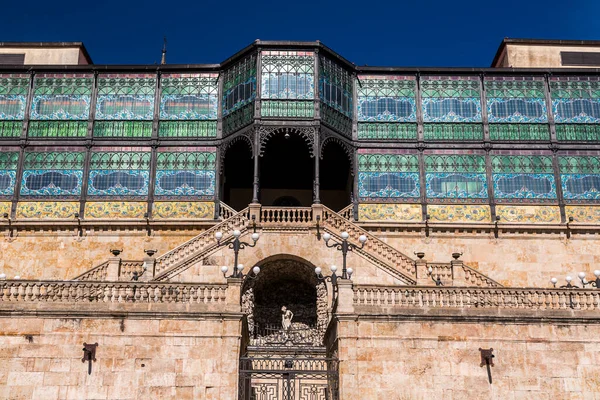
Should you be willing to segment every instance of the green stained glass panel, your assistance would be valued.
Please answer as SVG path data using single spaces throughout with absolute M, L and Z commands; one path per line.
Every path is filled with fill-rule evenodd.
M 314 101 L 285 101 L 263 100 L 261 103 L 261 115 L 264 117 L 277 117 L 300 118 L 312 118 L 314 115 Z
M 600 141 L 600 125 L 594 124 L 558 124 L 555 126 L 557 138 L 560 141 Z
M 157 158 L 157 170 L 214 170 L 216 165 L 216 152 L 159 152 Z
M 115 170 L 147 170 L 150 168 L 151 152 L 147 151 L 148 152 L 92 152 L 90 168 L 92 169 Z
M 85 152 L 30 152 L 25 154 L 24 165 L 24 169 L 28 170 L 51 169 L 69 170 L 78 169 L 83 169 L 85 157 Z
M 409 154 L 359 154 L 358 159 L 359 172 L 419 172 L 419 167 L 418 156 Z
M 16 138 L 20 137 L 23 127 L 23 121 L 0 121 L 0 138 Z
M 530 156 L 495 155 L 491 158 L 492 164 L 493 172 L 504 173 L 553 173 L 552 157 L 540 155 Z
M 159 137 L 168 137 L 172 138 L 183 137 L 217 137 L 217 121 L 159 121 L 159 129 L 158 133 Z
M 86 137 L 87 133 L 88 125 L 87 121 L 30 121 L 28 128 L 28 137 L 36 137 L 40 138 L 45 137 L 51 138 L 74 137 Z
M 426 172 L 462 172 L 485 173 L 486 169 L 485 164 L 485 157 L 482 155 L 425 155 L 425 166 Z
M 380 139 L 403 140 L 417 140 L 417 124 L 403 123 L 358 123 L 358 139 Z
M 424 124 L 424 136 L 425 140 L 483 140 L 483 125 L 479 124 L 464 124 L 441 123 L 437 124 Z
M 18 166 L 18 162 L 19 154 L 18 152 L 0 152 L 0 169 L 3 170 L 16 170 Z
M 93 136 L 96 137 L 116 137 L 139 138 L 147 138 L 152 136 L 152 121 L 95 121 L 94 125 Z
M 490 140 L 499 140 L 516 141 L 523 140 L 550 141 L 550 133 L 549 126 L 545 124 L 489 124 Z

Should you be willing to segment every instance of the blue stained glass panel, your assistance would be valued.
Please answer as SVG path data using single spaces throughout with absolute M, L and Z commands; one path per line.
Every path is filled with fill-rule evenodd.
M 555 122 L 560 123 L 596 123 L 600 122 L 600 99 L 554 99 L 552 103 Z
M 358 115 L 360 121 L 379 121 L 402 122 L 412 122 L 416 121 L 416 106 L 414 98 L 368 97 L 359 97 L 358 102 Z
M 83 171 L 79 170 L 25 170 L 22 177 L 20 194 L 24 196 L 76 196 L 80 195 L 81 191 L 83 176 Z
M 364 198 L 412 198 L 420 196 L 419 177 L 419 173 L 385 172 L 360 172 L 358 177 L 359 197 Z
M 563 198 L 571 200 L 595 200 L 600 199 L 600 175 L 596 174 L 561 174 L 561 184 L 563 192 Z
M 156 175 L 155 194 L 160 196 L 164 195 L 171 196 L 213 196 L 215 193 L 215 171 L 187 170 L 183 171 L 179 170 L 159 170 Z
M 426 189 L 427 197 L 432 198 L 488 198 L 486 174 L 468 173 L 426 173 Z
M 88 194 L 95 196 L 144 196 L 148 194 L 149 176 L 149 172 L 144 170 L 91 170 L 88 183 Z
M 488 98 L 488 118 L 491 123 L 511 122 L 515 123 L 524 122 L 544 123 L 547 122 L 547 107 L 544 99 L 537 99 L 515 98 L 511 99 L 493 98 Z
M 492 174 L 495 197 L 501 199 L 555 199 L 557 196 L 554 175 L 550 174 L 518 174 L 504 173 L 502 174 Z
M 433 98 L 425 98 L 422 100 L 423 110 L 423 116 L 424 122 L 481 122 L 481 102 L 479 98 L 449 98 L 445 99 Z
M 0 170 L 0 195 L 5 196 L 9 196 L 13 195 L 16 181 L 16 171 L 8 170 Z

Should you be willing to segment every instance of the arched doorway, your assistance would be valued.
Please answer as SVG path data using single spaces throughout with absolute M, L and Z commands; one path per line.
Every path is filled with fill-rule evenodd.
M 353 184 L 351 162 L 345 148 L 335 140 L 330 139 L 323 143 L 322 154 L 322 159 L 320 162 L 320 198 L 322 203 L 337 212 L 351 203 L 351 195 Z
M 242 345 L 239 367 L 238 400 L 271 399 L 293 400 L 298 399 L 339 400 L 339 363 L 334 349 L 329 356 L 328 351 L 332 346 L 327 347 L 323 342 L 325 332 L 329 318 L 328 296 L 325 284 L 317 278 L 314 272 L 314 265 L 303 259 L 290 255 L 283 254 L 270 257 L 257 264 L 262 269 L 255 278 L 247 278 L 242 287 L 242 311 L 247 315 L 249 338 L 248 342 Z M 287 328 L 282 319 L 284 306 L 294 314 L 291 323 Z
M 329 305 L 326 284 L 317 278 L 314 272 L 314 266 L 307 261 L 290 255 L 279 255 L 267 258 L 259 264 L 261 271 L 256 278 L 246 280 L 242 289 L 242 311 L 246 314 L 248 322 L 248 331 L 253 345 L 285 344 L 290 345 L 321 345 L 324 333 L 329 321 Z M 284 329 L 282 322 L 282 307 L 286 307 L 293 315 L 290 328 Z
M 310 157 L 310 150 L 304 139 L 292 130 L 277 132 L 266 142 L 264 154 L 260 161 L 260 202 L 264 205 L 275 205 L 275 201 L 283 197 L 293 198 L 302 206 L 311 206 L 313 199 L 314 160 Z
M 240 210 L 248 206 L 252 199 L 253 181 L 253 167 L 252 152 L 250 143 L 242 139 L 236 141 L 228 147 L 221 162 L 224 163 L 223 168 L 221 199 L 227 204 L 236 210 Z

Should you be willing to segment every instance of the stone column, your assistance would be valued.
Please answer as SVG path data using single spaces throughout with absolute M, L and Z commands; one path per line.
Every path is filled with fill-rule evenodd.
M 353 290 L 353 284 L 352 280 L 348 279 L 344 279 L 338 278 L 337 282 L 338 288 L 338 293 L 336 313 L 354 313 L 353 299 L 354 295 Z

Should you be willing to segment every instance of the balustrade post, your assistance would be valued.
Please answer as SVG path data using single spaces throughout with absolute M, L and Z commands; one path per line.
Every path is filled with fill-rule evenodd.
M 149 281 L 154 277 L 155 273 L 155 257 L 151 256 L 150 256 L 143 258 L 143 267 L 144 271 L 140 277 L 140 281 L 147 282 Z
M 337 278 L 338 291 L 337 302 L 337 306 L 336 313 L 354 313 L 354 306 L 353 301 L 354 297 L 353 284 L 352 280 L 348 279 Z
M 254 216 L 254 220 L 258 225 L 261 221 L 261 204 L 259 203 L 252 203 L 248 205 L 249 215 L 249 220 L 252 221 Z
M 454 287 L 459 279 L 463 279 L 461 283 L 465 284 L 469 283 L 464 268 L 463 269 L 464 264 L 462 260 L 458 259 L 455 259 L 451 261 L 452 284 Z
M 110 257 L 108 260 L 108 264 L 106 278 L 107 281 L 118 281 L 119 279 L 120 270 L 121 258 L 119 257 Z
M 227 278 L 227 285 L 226 302 L 227 306 L 234 308 L 237 312 L 241 311 L 241 294 L 242 278 Z
M 431 283 L 430 278 L 428 274 L 428 270 L 427 261 L 423 258 L 418 258 L 415 262 L 415 272 L 417 281 L 417 285 L 428 285 Z

